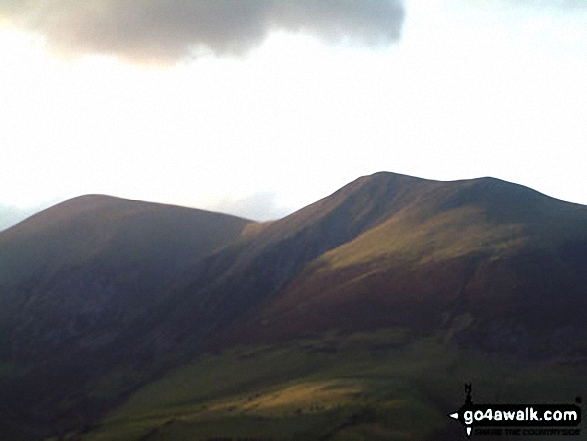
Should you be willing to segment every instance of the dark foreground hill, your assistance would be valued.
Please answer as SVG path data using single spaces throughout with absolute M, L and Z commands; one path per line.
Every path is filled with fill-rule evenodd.
M 85 429 L 87 439 L 205 439 L 221 436 L 294 439 L 292 427 L 301 439 L 452 439 L 454 434 L 442 415 L 451 398 L 459 401 L 461 382 L 476 376 L 489 394 L 494 386 L 503 391 L 502 374 L 510 379 L 512 393 L 523 395 L 539 384 L 550 384 L 550 395 L 568 393 L 583 374 L 587 352 L 587 207 L 556 200 L 525 187 L 490 178 L 440 183 L 386 172 L 360 178 L 331 195 L 280 220 L 260 225 L 222 214 L 95 196 L 82 197 L 53 207 L 0 234 L 0 380 L 4 392 L 0 400 L 0 423 L 6 420 L 6 438 Z M 99 419 L 129 398 L 129 402 L 101 423 Z M 427 418 L 430 427 L 409 428 L 419 418 Z
M 165 292 L 181 272 L 204 256 L 234 241 L 250 221 L 231 216 L 187 208 L 120 199 L 98 195 L 90 195 L 69 200 L 37 214 L 0 234 L 0 370 L 11 375 L 0 375 L 0 381 L 5 380 L 0 409 L 25 425 L 51 426 L 77 411 L 92 413 L 95 409 L 84 394 L 85 388 L 112 368 L 135 356 L 137 343 L 142 338 L 136 324 L 165 302 Z

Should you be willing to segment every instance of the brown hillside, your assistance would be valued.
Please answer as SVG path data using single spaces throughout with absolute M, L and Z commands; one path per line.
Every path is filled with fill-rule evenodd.
M 67 201 L 37 214 L 0 234 L 0 366 L 8 366 L 13 375 L 5 378 L 0 374 L 0 387 L 3 391 L 0 403 L 0 413 L 15 414 L 24 426 L 51 426 L 64 415 L 96 412 L 104 399 L 89 401 L 83 392 L 109 371 L 124 364 L 141 365 L 152 370 L 136 353 L 143 336 L 139 323 L 166 302 L 165 293 L 183 271 L 205 256 L 233 242 L 250 222 L 236 217 L 194 209 L 93 195 L 88 195 Z M 119 394 L 135 386 L 142 376 L 138 375 L 118 386 Z
M 440 182 L 399 178 L 402 184 L 390 191 L 390 176 L 378 174 L 364 179 L 371 183 L 364 195 L 377 194 L 380 206 L 386 206 L 367 223 L 370 227 L 352 240 L 326 252 L 310 262 L 238 329 L 237 341 L 267 341 L 293 338 L 333 330 L 348 331 L 400 326 L 422 331 L 444 328 L 457 340 L 495 350 L 508 350 L 546 354 L 561 349 L 560 340 L 582 334 L 576 330 L 584 328 L 587 299 L 587 207 L 555 200 L 525 187 L 490 178 L 451 182 Z M 346 213 L 363 212 L 352 203 Z M 579 345 L 582 336 L 573 340 Z

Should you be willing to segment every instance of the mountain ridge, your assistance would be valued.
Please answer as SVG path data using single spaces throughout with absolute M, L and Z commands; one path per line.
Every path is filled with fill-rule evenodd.
M 437 181 L 383 172 L 358 178 L 332 194 L 281 219 L 263 224 L 208 211 L 95 195 L 81 196 L 50 208 L 0 233 L 0 364 L 10 374 L 0 375 L 0 385 L 6 391 L 0 414 L 11 414 L 16 424 L 37 426 L 40 431 L 62 431 L 101 416 L 139 387 L 206 352 L 220 352 L 241 344 L 280 343 L 319 336 L 331 332 L 345 334 L 401 328 L 411 340 L 442 332 L 447 343 L 489 352 L 512 353 L 533 359 L 587 352 L 587 327 L 584 313 L 587 309 L 587 206 L 556 200 L 527 187 L 492 178 L 452 181 Z
M 419 309 L 435 316 L 434 309 L 457 308 L 459 298 L 487 292 L 506 303 L 529 294 L 507 288 L 509 283 L 531 284 L 529 279 L 507 280 L 508 265 L 517 265 L 526 272 L 531 271 L 530 266 L 541 261 L 546 274 L 564 271 L 563 266 L 548 257 L 531 257 L 559 253 L 570 247 L 576 255 L 573 273 L 576 278 L 574 291 L 562 296 L 579 311 L 584 310 L 586 293 L 582 283 L 585 279 L 578 268 L 587 253 L 587 207 L 556 200 L 531 189 L 490 178 L 445 183 L 437 181 L 419 181 L 418 195 L 383 222 L 342 245 L 326 252 L 308 266 L 285 287 L 282 297 L 276 300 L 250 324 L 244 327 L 266 335 L 280 334 L 279 328 L 266 326 L 268 322 L 286 323 L 283 314 L 290 307 L 293 331 L 289 334 L 299 336 L 300 328 L 307 332 L 323 332 L 335 325 L 344 328 L 356 305 L 336 312 L 336 307 L 343 292 L 378 292 L 377 296 L 370 299 L 381 308 L 367 307 L 369 302 L 354 295 L 360 305 L 366 306 L 363 317 L 379 317 L 378 326 L 389 326 L 395 324 L 384 317 L 398 316 L 389 309 L 400 307 L 381 291 L 393 287 L 421 298 L 436 301 L 433 292 L 444 293 L 445 301 L 430 308 L 429 304 L 419 304 Z M 444 319 L 424 315 L 417 320 L 404 304 L 404 311 L 410 324 L 430 322 L 439 327 Z M 482 281 L 485 270 L 504 273 L 493 282 Z M 315 313 L 314 325 L 310 325 L 308 316 L 300 313 L 303 304 L 308 311 L 319 309 L 322 313 Z M 569 306 L 560 310 L 580 321 Z M 536 298 L 547 288 L 534 286 Z M 244 329 L 237 329 L 238 341 L 243 342 Z M 328 323 L 327 316 L 339 317 L 334 323 Z M 327 306 L 320 307 L 319 297 L 324 298 Z M 554 296 L 556 288 L 549 287 L 549 296 Z M 536 280 L 544 280 L 546 276 L 536 274 Z M 515 312 L 522 318 L 522 305 Z M 426 278 L 442 283 L 425 283 Z M 562 209 L 564 215 L 557 214 L 555 209 Z M 533 308 L 539 310 L 539 304 L 534 301 Z M 498 308 L 494 301 L 490 309 Z M 394 323 L 405 325 L 405 320 Z M 548 316 L 548 308 L 542 313 Z M 355 324 L 363 329 L 365 325 Z

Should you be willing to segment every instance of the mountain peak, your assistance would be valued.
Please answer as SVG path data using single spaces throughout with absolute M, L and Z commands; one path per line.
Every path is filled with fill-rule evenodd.
M 4 406 L 27 423 L 45 424 L 34 415 L 48 415 L 57 421 L 63 413 L 110 405 L 84 393 L 99 384 L 113 385 L 116 399 L 206 350 L 217 351 L 230 345 L 297 339 L 329 333 L 400 329 L 409 340 L 433 334 L 466 346 L 498 351 L 525 351 L 539 354 L 584 351 L 587 273 L 587 207 L 555 200 L 528 188 L 490 177 L 448 182 L 422 179 L 397 173 L 381 172 L 359 178 L 332 194 L 280 220 L 261 225 L 219 213 L 97 195 L 85 195 L 61 203 L 0 234 L 0 364 L 22 359 L 27 372 L 0 380 Z

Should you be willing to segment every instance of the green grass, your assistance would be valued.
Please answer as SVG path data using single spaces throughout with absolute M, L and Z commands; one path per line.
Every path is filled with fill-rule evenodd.
M 381 331 L 343 337 L 331 334 L 321 339 L 291 342 L 287 344 L 238 348 L 219 355 L 207 355 L 136 392 L 124 405 L 110 414 L 85 439 L 92 441 L 127 440 L 204 440 L 212 438 L 247 438 L 285 440 L 423 439 L 435 431 L 453 423 L 445 415 L 461 406 L 464 398 L 463 383 L 470 381 L 474 384 L 474 398 L 480 402 L 553 401 L 568 401 L 581 394 L 583 369 L 553 365 L 529 365 L 514 360 L 498 359 L 442 345 L 440 336 L 402 344 L 402 332 Z
M 438 261 L 451 259 L 479 251 L 490 252 L 497 256 L 505 252 L 509 252 L 524 244 L 527 239 L 523 234 L 521 225 L 512 224 L 492 224 L 486 220 L 482 208 L 472 206 L 452 210 L 438 214 L 426 219 L 420 219 L 405 213 L 394 216 L 388 221 L 370 230 L 348 243 L 324 254 L 319 260 L 323 270 L 339 269 L 365 263 L 403 260 L 415 263 L 420 263 L 432 260 Z

